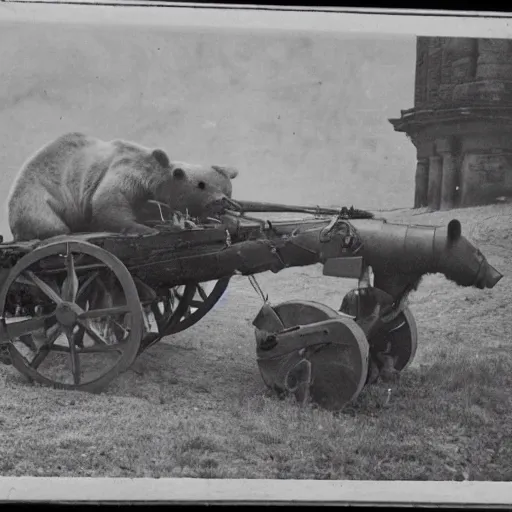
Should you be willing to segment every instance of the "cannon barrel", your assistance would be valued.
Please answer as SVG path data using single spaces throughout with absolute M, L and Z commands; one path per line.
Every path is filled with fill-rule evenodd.
M 320 207 L 296 205 L 289 205 L 277 203 L 262 202 L 241 200 L 236 200 L 238 204 L 244 212 L 254 212 L 263 213 L 272 212 L 295 213 L 306 213 L 324 215 L 336 215 L 340 209 Z
M 345 248 L 346 221 L 337 217 L 289 221 L 275 221 L 251 220 L 228 215 L 214 228 L 167 232 L 163 230 L 157 235 L 146 237 L 127 237 L 119 234 L 93 233 L 72 236 L 100 246 L 118 257 L 135 276 L 153 286 L 177 286 L 192 281 L 207 281 L 232 275 L 237 272 L 245 275 L 269 271 L 277 272 L 287 267 L 306 266 L 336 260 L 341 261 L 348 256 L 355 256 L 351 249 Z M 400 295 L 400 287 L 395 284 L 406 278 L 410 280 L 428 273 L 439 272 L 460 285 L 493 288 L 503 276 L 489 264 L 481 252 L 461 235 L 461 223 L 454 219 L 445 227 L 399 224 L 377 219 L 353 219 L 349 221 L 363 245 L 355 254 L 374 269 L 375 285 L 395 296 Z M 19 247 L 21 253 L 27 252 L 31 247 Z M 32 250 L 39 244 L 32 242 Z
M 338 209 L 251 201 L 236 200 L 242 210 L 233 217 L 229 212 L 224 216 L 222 225 L 232 234 L 234 243 L 246 243 L 244 237 L 240 238 L 240 222 L 250 221 L 245 212 L 305 213 L 314 214 L 316 218 L 287 221 L 261 221 L 255 224 L 256 238 L 270 240 L 276 243 L 286 266 L 308 265 L 317 262 L 325 262 L 326 244 L 320 241 L 320 232 L 339 214 L 347 218 L 356 229 L 363 243 L 363 248 L 359 255 L 363 256 L 365 263 L 372 266 L 375 274 L 398 276 L 442 272 L 446 277 L 464 286 L 494 287 L 503 276 L 490 265 L 480 251 L 461 235 L 460 221 L 454 219 L 446 226 L 410 225 L 374 218 L 372 213 L 361 210 L 342 208 Z M 270 268 L 272 258 L 262 258 L 256 268 L 257 260 L 249 258 L 256 271 Z M 229 272 L 229 268 L 227 254 L 217 255 L 220 260 L 225 259 L 227 265 L 221 264 L 217 272 Z M 336 240 L 327 251 L 331 253 L 331 258 L 345 256 L 341 252 L 337 254 Z M 261 249 L 257 244 L 245 245 L 257 254 Z M 306 253 L 301 248 L 307 247 Z
M 337 208 L 332 208 L 317 206 L 291 205 L 276 203 L 241 200 L 240 200 L 235 201 L 241 212 L 245 213 L 249 212 L 260 213 L 266 213 L 270 212 L 277 213 L 302 213 L 314 215 L 336 215 L 344 211 L 349 218 L 373 218 L 374 214 L 368 211 L 356 209 L 352 206 L 349 208 L 345 207 Z
M 322 235 L 335 217 L 297 220 L 254 223 L 240 217 L 226 215 L 220 229 L 213 230 L 210 242 L 205 239 L 211 235 L 204 231 L 205 243 L 193 249 L 164 248 L 174 238 L 161 234 L 160 250 L 167 256 L 155 261 L 148 257 L 143 247 L 144 241 L 138 240 L 135 255 L 143 261 L 129 267 L 144 280 L 153 279 L 178 284 L 191 279 L 205 281 L 229 275 L 236 271 L 246 274 L 264 272 L 270 270 L 276 272 L 284 268 L 324 263 L 329 259 L 351 256 L 351 252 L 342 250 L 344 235 L 342 231 L 336 233 L 336 224 L 331 238 L 326 240 Z M 356 255 L 362 257 L 365 264 L 370 265 L 381 288 L 394 296 L 401 293 L 401 287 L 397 284 L 403 277 L 414 278 L 430 273 L 441 273 L 461 286 L 475 286 L 479 288 L 493 288 L 503 276 L 489 264 L 483 254 L 462 235 L 460 222 L 454 219 L 446 226 L 411 225 L 389 222 L 384 219 L 349 219 L 349 223 L 354 227 L 362 242 L 362 248 Z M 227 228 L 232 237 L 232 245 L 227 247 L 222 237 Z M 200 232 L 189 232 L 190 243 L 194 238 L 201 238 Z M 252 234 L 247 238 L 241 235 L 245 229 Z M 344 221 L 339 219 L 340 227 Z
M 373 268 L 385 271 L 395 269 L 404 273 L 442 273 L 460 285 L 475 286 L 479 288 L 493 288 L 503 276 L 488 263 L 484 255 L 462 235 L 460 222 L 454 218 L 445 226 L 407 225 L 376 220 L 356 220 L 352 222 L 360 234 L 364 245 L 363 254 L 365 259 Z
M 442 273 L 448 278 L 463 286 L 475 286 L 479 288 L 493 288 L 503 276 L 488 263 L 484 255 L 461 234 L 461 224 L 456 218 L 445 226 L 412 225 L 388 222 L 384 219 L 353 219 L 349 222 L 354 226 L 362 241 L 363 247 L 359 255 L 363 257 L 366 264 L 371 266 L 376 274 L 388 275 Z M 289 234 L 293 226 L 297 227 L 297 223 L 283 221 L 271 224 L 276 235 Z M 314 220 L 303 224 L 300 230 L 317 230 L 320 234 L 320 227 L 327 225 L 328 221 Z

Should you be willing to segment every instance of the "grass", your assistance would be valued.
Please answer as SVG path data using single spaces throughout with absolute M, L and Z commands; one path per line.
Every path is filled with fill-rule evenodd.
M 264 387 L 256 365 L 252 321 L 260 306 L 258 297 L 245 278 L 234 279 L 226 294 L 210 315 L 188 330 L 151 348 L 136 361 L 133 367 L 98 395 L 53 390 L 29 384 L 12 367 L 0 367 L 0 474 L 5 475 L 321 479 L 420 480 L 512 480 L 512 308 L 510 280 L 512 242 L 508 234 L 512 212 L 510 204 L 429 214 L 407 210 L 393 217 L 406 222 L 442 224 L 454 217 L 461 219 L 464 233 L 477 243 L 493 265 L 506 275 L 493 291 L 457 287 L 439 275 L 428 276 L 411 298 L 411 307 L 417 319 L 420 340 L 417 355 L 386 403 L 387 388 L 381 385 L 365 388 L 356 401 L 339 414 L 310 407 L 299 408 L 291 399 L 280 400 Z M 257 277 L 273 304 L 292 298 L 311 298 L 336 308 L 354 282 L 323 277 L 316 266 Z

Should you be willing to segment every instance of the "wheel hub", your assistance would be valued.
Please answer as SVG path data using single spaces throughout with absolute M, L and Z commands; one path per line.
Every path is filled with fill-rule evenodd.
M 63 302 L 57 306 L 56 313 L 56 317 L 58 322 L 63 326 L 68 327 L 72 327 L 76 324 L 79 314 L 82 312 L 80 307 L 74 303 L 68 302 Z

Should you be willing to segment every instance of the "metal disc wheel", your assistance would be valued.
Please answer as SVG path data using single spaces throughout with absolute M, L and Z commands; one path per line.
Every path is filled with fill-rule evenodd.
M 381 348 L 384 350 L 389 347 L 388 351 L 389 355 L 395 359 L 394 368 L 399 372 L 407 368 L 413 360 L 415 356 L 417 348 L 417 340 L 418 336 L 416 323 L 413 314 L 407 306 L 387 327 L 385 331 L 376 335 L 369 340 L 372 348 Z
M 2 326 L 11 342 L 8 346 L 12 364 L 19 371 L 33 381 L 58 388 L 96 392 L 103 388 L 132 364 L 139 350 L 143 327 L 141 306 L 133 279 L 123 263 L 112 254 L 92 244 L 77 239 L 71 239 L 43 245 L 21 258 L 11 270 L 0 294 L 0 305 L 2 309 Z
M 370 352 L 385 352 L 394 359 L 394 368 L 399 372 L 407 368 L 414 358 L 416 353 L 418 336 L 416 322 L 410 309 L 406 307 L 397 317 L 387 324 L 374 335 L 369 337 Z M 382 290 L 372 287 L 351 290 L 344 298 L 340 311 L 356 317 L 356 322 L 371 313 L 378 302 L 383 306 L 390 305 L 393 301 L 392 297 Z
M 231 277 L 229 276 L 215 281 L 211 281 L 200 283 L 190 283 L 186 285 L 169 289 L 168 294 L 156 303 L 153 309 L 160 332 L 162 336 L 166 336 L 180 332 L 192 326 L 202 319 L 215 305 L 221 298 L 228 286 Z
M 309 393 L 313 402 L 328 410 L 339 410 L 356 398 L 364 387 L 368 371 L 368 343 L 362 330 L 352 319 L 344 317 L 334 310 L 322 304 L 311 301 L 288 301 L 272 307 L 280 319 L 285 329 L 299 325 L 306 325 L 331 319 L 338 319 L 346 325 L 345 336 L 334 343 L 325 344 L 314 348 L 307 356 L 311 366 L 311 373 Z M 283 357 L 272 359 L 258 360 L 261 375 L 266 385 L 275 388 L 274 377 L 279 374 L 284 362 Z M 257 339 L 263 331 L 272 332 L 272 327 L 259 324 L 256 333 Z M 297 351 L 301 350 L 300 337 L 297 337 Z

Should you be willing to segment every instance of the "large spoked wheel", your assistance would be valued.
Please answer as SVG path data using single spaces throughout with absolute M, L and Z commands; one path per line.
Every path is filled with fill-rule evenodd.
M 317 346 L 307 356 L 311 366 L 311 371 L 309 392 L 313 402 L 328 410 L 340 410 L 357 397 L 364 387 L 368 371 L 368 344 L 363 331 L 352 319 L 344 317 L 329 307 L 313 301 L 288 301 L 272 307 L 281 321 L 284 329 L 300 325 L 306 325 L 331 319 L 338 319 L 345 324 L 344 337 L 336 342 Z M 282 372 L 282 368 L 288 364 L 287 359 L 297 357 L 297 352 L 284 357 L 259 359 L 258 364 L 262 378 L 267 386 L 276 389 L 276 382 L 281 380 L 279 376 Z M 273 332 L 273 325 L 266 326 L 263 322 L 256 329 L 257 340 L 264 331 Z M 297 337 L 297 351 L 301 351 L 300 337 Z
M 13 366 L 28 378 L 41 384 L 63 389 L 72 389 L 93 392 L 101 390 L 132 364 L 139 350 L 143 328 L 142 309 L 134 282 L 129 272 L 119 259 L 105 250 L 86 242 L 71 239 L 41 246 L 19 260 L 11 270 L 0 294 L 0 303 L 3 318 L 2 323 L 10 342 L 9 353 Z
M 166 336 L 180 332 L 190 327 L 200 321 L 215 305 L 221 298 L 228 286 L 231 277 L 229 276 L 215 281 L 210 281 L 202 283 L 190 283 L 186 285 L 169 289 L 168 293 L 163 299 L 155 304 L 153 309 L 161 335 Z

